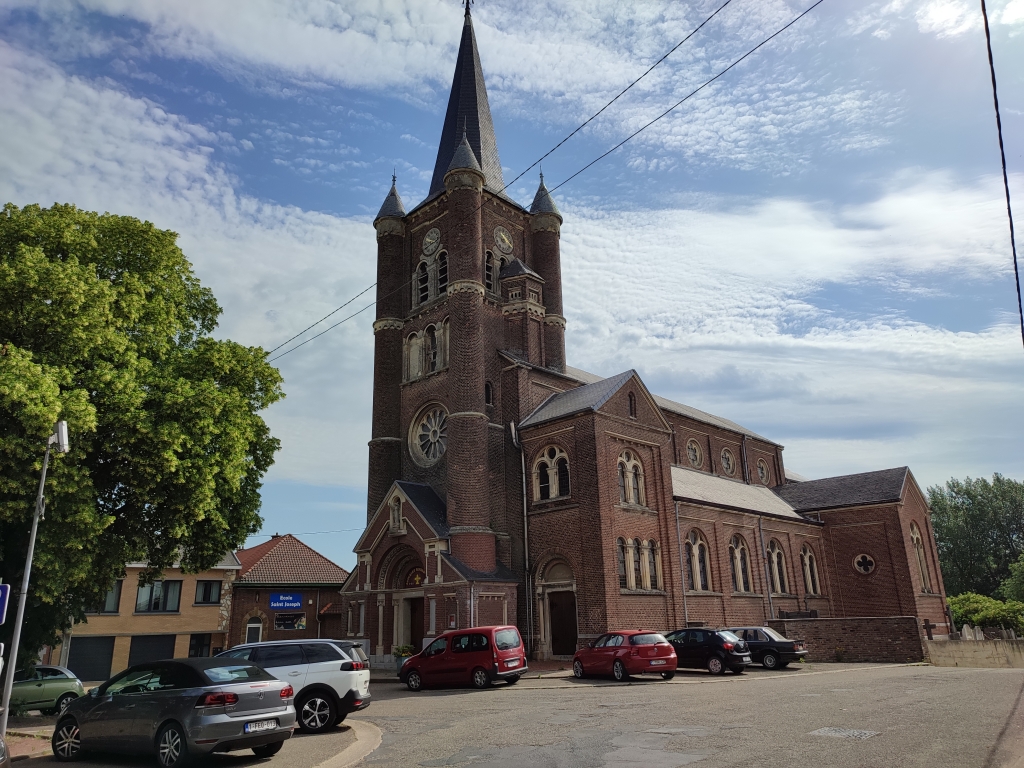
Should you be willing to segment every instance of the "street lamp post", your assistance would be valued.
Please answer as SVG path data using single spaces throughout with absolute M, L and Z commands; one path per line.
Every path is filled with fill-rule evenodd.
M 6 736 L 9 711 L 9 704 L 12 692 L 13 680 L 16 669 L 20 638 L 23 623 L 35 544 L 39 522 L 45 511 L 44 488 L 51 449 L 54 445 L 59 453 L 67 453 L 69 449 L 67 421 L 58 421 L 55 426 L 54 433 L 48 438 L 32 523 L 27 557 L 23 575 L 12 639 L 11 647 L 2 697 L 0 701 L 0 737 Z

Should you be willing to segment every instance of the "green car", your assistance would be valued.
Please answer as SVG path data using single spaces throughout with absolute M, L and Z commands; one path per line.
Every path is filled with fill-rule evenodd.
M 86 694 L 82 684 L 69 669 L 60 666 L 38 665 L 15 672 L 11 701 L 11 709 L 28 710 L 39 710 L 45 715 L 61 714 L 71 701 Z

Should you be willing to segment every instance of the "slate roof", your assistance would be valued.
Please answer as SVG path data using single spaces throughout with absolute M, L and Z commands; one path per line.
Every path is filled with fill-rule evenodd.
M 637 374 L 633 369 L 612 377 L 566 391 L 552 395 L 520 423 L 520 428 L 527 428 L 538 424 L 587 411 L 595 411 L 610 399 L 625 383 Z
M 376 217 L 374 221 L 387 217 L 403 218 L 406 214 L 403 203 L 396 187 L 396 180 L 393 176 L 393 182 L 390 191 Z
M 461 141 L 456 149 L 451 161 L 446 172 L 458 169 L 471 169 L 477 171 L 482 171 L 481 167 L 473 150 L 468 141 L 466 134 L 464 133 Z
M 520 259 L 516 258 L 506 265 L 499 273 L 499 280 L 524 275 L 530 276 L 541 282 L 544 282 L 540 275 L 530 268 Z
M 745 511 L 804 521 L 791 505 L 764 486 L 735 481 L 683 467 L 672 465 L 671 470 L 673 497 L 679 500 L 727 509 Z
M 479 54 L 469 10 L 467 5 L 462 34 L 450 96 L 441 135 L 428 199 L 444 190 L 444 177 L 450 167 L 463 133 L 467 135 L 468 141 L 485 177 L 485 186 L 494 191 L 503 190 L 504 184 L 501 167 Z
M 556 215 L 561 221 L 562 217 L 555 203 L 553 198 L 544 184 L 543 175 L 541 172 L 539 186 L 532 204 L 530 208 L 530 214 L 547 213 Z
M 447 538 L 449 534 L 449 526 L 447 521 L 446 506 L 429 485 L 402 481 L 397 481 L 396 483 L 439 538 Z
M 449 554 L 443 552 L 442 556 L 465 580 L 478 581 L 507 582 L 519 582 L 519 577 L 500 561 L 496 561 L 496 569 L 494 573 L 489 573 L 475 570 Z
M 688 417 L 700 422 L 746 435 L 771 445 L 779 445 L 773 441 L 749 430 L 734 422 L 702 411 L 698 409 L 652 394 L 658 406 L 668 411 Z M 600 376 L 569 366 L 565 366 L 565 373 L 578 381 L 589 384 L 604 380 Z
M 897 502 L 901 499 L 902 492 L 909 470 L 907 466 L 890 469 L 787 484 L 775 489 L 776 494 L 799 512 L 807 512 L 835 508 Z
M 241 565 L 236 584 L 305 585 L 323 584 L 328 585 L 341 585 L 348 577 L 348 572 L 290 534 L 280 536 L 276 535 L 266 542 L 250 548 L 236 552 Z

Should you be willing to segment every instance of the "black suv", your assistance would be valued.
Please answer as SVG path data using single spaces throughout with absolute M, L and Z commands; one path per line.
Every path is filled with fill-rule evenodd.
M 731 628 L 730 631 L 747 642 L 754 663 L 760 663 L 767 669 L 782 669 L 786 667 L 792 662 L 802 660 L 807 653 L 802 640 L 790 640 L 784 637 L 769 627 L 746 627 L 742 628 Z
M 677 656 L 677 668 L 705 668 L 713 674 L 723 674 L 727 668 L 735 674 L 741 674 L 751 662 L 751 656 L 745 642 L 730 631 L 688 628 L 668 633 L 665 636 L 673 646 Z

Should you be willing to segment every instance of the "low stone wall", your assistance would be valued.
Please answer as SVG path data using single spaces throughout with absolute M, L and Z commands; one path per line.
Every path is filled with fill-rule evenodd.
M 982 668 L 1024 668 L 1024 640 L 1009 640 L 994 639 L 981 641 L 969 640 L 943 640 L 925 641 L 931 663 L 936 666 L 952 667 L 956 666 Z
M 916 617 L 910 616 L 893 617 L 791 619 L 770 621 L 768 625 L 789 639 L 803 639 L 808 652 L 807 661 L 838 662 L 918 662 L 925 659 L 925 652 Z

